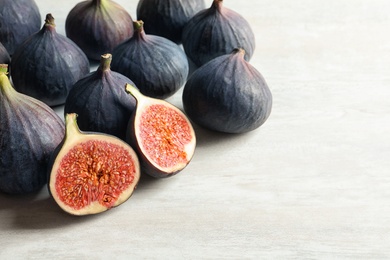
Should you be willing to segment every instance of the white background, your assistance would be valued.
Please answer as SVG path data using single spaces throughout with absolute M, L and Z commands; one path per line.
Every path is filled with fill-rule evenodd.
M 390 15 L 390 3 L 386 0 L 313 0 L 269 0 L 241 1 L 225 0 L 225 6 L 237 11 L 247 19 L 255 32 L 257 47 L 251 62 L 264 76 L 274 96 L 273 110 L 267 122 L 257 130 L 244 135 L 224 135 L 197 128 L 198 144 L 194 158 L 185 170 L 172 178 L 160 180 L 144 177 L 135 193 L 125 204 L 99 215 L 87 217 L 74 217 L 62 212 L 48 195 L 46 188 L 36 195 L 17 197 L 0 194 L 0 259 L 297 259 L 390 259 Z M 61 1 L 36 0 L 43 17 L 50 12 L 56 19 L 58 33 L 64 34 L 64 24 L 67 13 L 78 1 L 71 0 Z M 136 0 L 117 0 L 135 19 Z M 181 108 L 181 91 L 167 100 Z

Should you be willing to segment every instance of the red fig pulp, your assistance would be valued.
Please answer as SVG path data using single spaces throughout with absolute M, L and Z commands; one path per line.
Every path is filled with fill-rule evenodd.
M 183 112 L 171 104 L 163 100 L 152 98 L 145 96 L 137 89 L 127 83 L 126 91 L 134 96 L 137 100 L 136 109 L 129 121 L 127 140 L 137 152 L 141 163 L 142 169 L 145 173 L 157 178 L 162 178 L 172 176 L 184 169 L 191 160 L 195 150 L 196 142 L 195 132 L 189 120 Z
M 140 176 L 140 172 L 138 158 L 135 152 L 127 143 L 116 137 L 109 135 L 98 133 L 80 131 L 77 125 L 75 113 L 66 114 L 66 132 L 64 140 L 58 147 L 56 152 L 53 156 L 51 164 L 49 187 L 50 192 L 57 203 L 63 210 L 71 214 L 78 215 L 96 214 L 102 212 L 119 205 L 126 201 L 132 194 L 138 182 Z

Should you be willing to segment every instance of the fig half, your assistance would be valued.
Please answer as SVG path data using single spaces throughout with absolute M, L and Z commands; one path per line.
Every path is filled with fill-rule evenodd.
M 77 114 L 71 113 L 65 115 L 65 125 L 66 129 L 64 139 L 58 147 L 52 157 L 49 170 L 49 189 L 50 193 L 58 205 L 66 212 L 73 215 L 87 215 L 100 213 L 117 206 L 126 201 L 132 194 L 139 180 L 140 174 L 140 168 L 138 158 L 134 150 L 125 142 L 120 139 L 110 135 L 100 133 L 88 132 L 81 132 L 77 125 Z
M 136 88 L 130 84 L 126 84 L 126 91 L 135 97 L 136 101 L 136 109 L 129 120 L 127 142 L 135 149 L 138 154 L 142 169 L 145 173 L 156 178 L 163 178 L 172 176 L 183 170 L 188 164 L 193 157 L 196 145 L 196 138 L 194 130 L 190 122 L 184 113 L 176 107 L 164 100 L 148 97 L 144 95 Z

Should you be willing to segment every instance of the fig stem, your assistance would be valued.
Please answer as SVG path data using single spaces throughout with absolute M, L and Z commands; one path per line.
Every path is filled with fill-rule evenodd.
M 77 116 L 79 116 L 75 113 L 67 113 L 65 116 L 65 126 L 66 132 L 65 134 L 67 139 L 69 139 L 74 137 L 77 135 L 81 134 L 81 132 L 78 126 L 77 121 Z
M 49 13 L 46 15 L 45 24 L 47 26 L 51 26 L 55 27 L 56 26 L 55 24 L 55 20 L 51 13 Z
M 134 86 L 128 83 L 126 83 L 125 87 L 125 91 L 130 94 L 138 101 L 143 97 L 143 94 Z
M 0 64 L 0 73 L 3 74 L 7 74 L 8 72 L 8 64 Z
M 104 71 L 110 70 L 110 68 L 112 60 L 112 55 L 110 53 L 106 53 L 106 54 L 101 55 L 101 59 L 100 63 L 99 70 Z
M 13 87 L 8 76 L 8 65 L 6 64 L 0 64 L 0 90 L 1 92 L 7 94 L 5 95 L 9 95 L 17 91 L 13 88 Z

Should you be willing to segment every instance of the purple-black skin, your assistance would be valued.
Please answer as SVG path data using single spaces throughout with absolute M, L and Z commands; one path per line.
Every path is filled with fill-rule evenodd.
M 7 50 L 1 42 L 0 43 L 0 64 L 9 64 L 11 60 L 11 58 Z
M 116 46 L 133 35 L 132 17 L 130 15 L 122 6 L 113 1 L 88 0 L 79 2 L 68 14 L 66 18 L 65 28 L 67 37 L 71 39 L 84 51 L 88 58 L 95 60 L 100 60 L 100 55 L 107 53 L 111 53 Z
M 113 135 L 125 141 L 127 125 L 130 116 L 135 109 L 136 101 L 134 97 L 126 93 L 124 87 L 126 83 L 136 86 L 129 78 L 119 73 L 110 70 L 110 65 L 111 59 L 107 60 L 102 55 L 102 60 L 100 65 L 96 71 L 89 74 L 75 83 L 70 92 L 65 103 L 64 111 L 65 115 L 68 113 L 74 113 L 78 114 L 77 122 L 80 129 L 84 131 L 100 132 Z
M 0 0 L 0 40 L 7 50 L 10 55 L 12 56 L 17 47 L 28 37 L 39 30 L 41 26 L 41 17 L 39 9 L 35 1 L 33 0 Z
M 41 30 L 32 35 L 19 46 L 12 57 L 11 62 L 11 75 L 16 90 L 23 93 L 38 99 L 50 106 L 55 106 L 64 104 L 67 96 L 73 84 L 78 80 L 90 72 L 90 64 L 88 59 L 84 53 L 75 43 L 65 36 L 57 33 L 55 28 L 54 19 L 49 13 L 46 17 L 46 21 Z
M 198 12 L 206 8 L 206 4 L 204 0 L 139 0 L 137 7 L 137 20 L 142 20 L 145 24 L 145 30 L 150 34 L 161 36 L 167 38 L 176 43 L 180 44 L 182 40 L 182 30 L 186 23 Z
M 261 126 L 267 119 L 271 113 L 272 103 L 272 95 L 268 86 L 262 75 L 250 64 L 244 58 L 244 51 L 241 49 L 236 49 L 230 54 L 223 55 L 212 60 L 202 66 L 195 71 L 188 80 L 183 90 L 182 100 L 184 109 L 188 117 L 195 123 L 207 129 L 227 133 L 237 134 L 251 131 Z
M 161 36 L 146 34 L 144 30 L 142 21 L 134 21 L 135 30 L 133 37 L 127 40 L 116 47 L 112 54 L 113 59 L 111 66 L 112 70 L 120 73 L 131 79 L 136 85 L 142 94 L 150 97 L 163 99 L 167 98 L 177 92 L 184 84 L 187 79 L 189 71 L 189 66 L 187 58 L 183 50 L 175 43 Z
M 183 47 L 189 59 L 198 67 L 202 65 L 216 57 L 230 53 L 235 48 L 241 48 L 245 50 L 245 58 L 248 62 L 253 55 L 255 48 L 255 37 L 250 25 L 244 17 L 232 10 L 223 6 L 223 0 L 213 0 L 212 5 L 208 8 L 199 12 L 190 19 L 183 29 L 182 38 Z
M 52 109 L 40 101 L 12 90 L 5 91 L 6 86 L 0 87 L 0 188 L 0 192 L 11 194 L 25 194 L 39 191 L 47 181 L 47 169 L 50 157 L 58 144 L 62 141 L 65 130 L 64 122 Z

